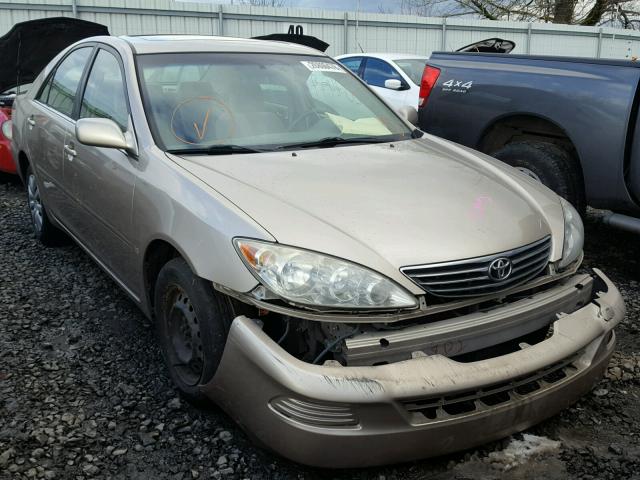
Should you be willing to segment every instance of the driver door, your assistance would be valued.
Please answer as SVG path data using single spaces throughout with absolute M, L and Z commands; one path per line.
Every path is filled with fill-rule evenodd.
M 80 214 L 72 228 L 83 244 L 119 279 L 128 286 L 135 285 L 133 268 L 137 254 L 133 239 L 131 220 L 133 194 L 139 166 L 138 161 L 123 150 L 82 145 L 72 131 L 67 136 L 66 143 L 67 151 L 74 152 L 64 169 Z M 101 45 L 97 51 L 83 90 L 78 118 L 107 118 L 113 120 L 125 132 L 129 127 L 130 113 L 121 59 L 117 52 Z

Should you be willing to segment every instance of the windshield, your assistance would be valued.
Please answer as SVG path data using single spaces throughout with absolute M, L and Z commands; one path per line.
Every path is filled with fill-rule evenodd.
M 400 59 L 394 61 L 405 73 L 411 80 L 415 85 L 420 86 L 421 81 L 423 72 L 426 65 L 426 59 Z
M 157 144 L 166 150 L 188 152 L 230 145 L 263 150 L 310 145 L 327 139 L 373 141 L 409 139 L 412 132 L 390 108 L 369 91 L 367 87 L 328 57 L 276 54 L 183 53 L 143 55 L 138 57 L 138 68 L 146 112 Z M 241 153 L 248 149 L 234 149 Z

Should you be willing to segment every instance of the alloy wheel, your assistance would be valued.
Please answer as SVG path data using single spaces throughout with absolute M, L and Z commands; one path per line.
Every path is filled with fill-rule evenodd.
M 38 234 L 42 231 L 44 218 L 43 208 L 37 183 L 34 175 L 30 174 L 27 181 L 28 202 L 33 225 L 35 230 Z

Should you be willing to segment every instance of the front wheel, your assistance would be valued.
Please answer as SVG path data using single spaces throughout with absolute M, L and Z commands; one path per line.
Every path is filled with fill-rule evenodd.
M 208 383 L 215 374 L 222 357 L 233 313 L 230 300 L 214 290 L 211 284 L 194 274 L 187 263 L 181 257 L 170 261 L 161 269 L 156 283 L 154 298 L 157 334 L 163 357 L 167 365 L 172 380 L 186 399 L 193 403 L 201 405 L 209 402 L 199 390 L 199 386 Z
M 586 211 L 586 204 L 582 174 L 574 159 L 567 151 L 552 143 L 536 141 L 523 141 L 508 144 L 492 154 L 496 158 L 514 167 L 523 173 L 539 181 L 567 200 L 582 214 Z

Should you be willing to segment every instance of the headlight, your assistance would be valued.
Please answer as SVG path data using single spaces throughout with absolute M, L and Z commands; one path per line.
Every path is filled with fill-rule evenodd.
M 562 259 L 558 267 L 563 268 L 569 265 L 579 257 L 583 249 L 584 237 L 584 228 L 583 223 L 579 214 L 571 204 L 562 198 L 560 198 L 564 214 L 564 242 Z
M 296 248 L 283 246 L 272 243 L 246 239 L 235 239 L 234 244 L 243 261 L 261 282 L 265 286 L 278 296 L 295 303 L 325 307 L 353 308 L 358 309 L 393 309 L 413 307 L 417 306 L 416 298 L 397 284 L 377 273 L 364 267 L 333 257 Z
M 7 120 L 2 123 L 1 128 L 2 134 L 9 140 L 11 140 L 12 136 L 12 122 L 11 120 Z

